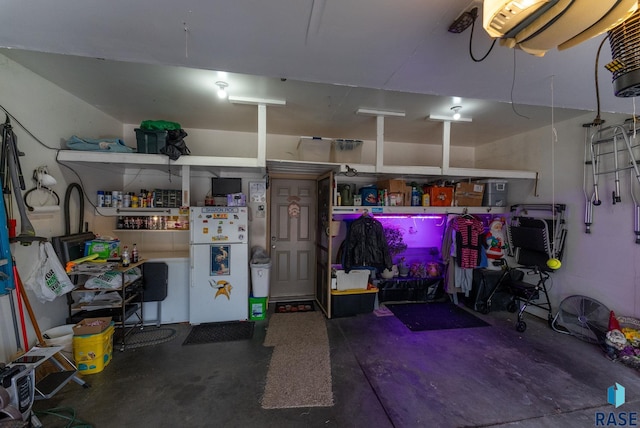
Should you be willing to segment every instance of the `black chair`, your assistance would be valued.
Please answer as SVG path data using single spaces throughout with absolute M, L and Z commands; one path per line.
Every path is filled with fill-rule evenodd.
M 166 298 L 168 294 L 168 267 L 167 263 L 161 262 L 146 262 L 142 265 L 143 271 L 143 302 L 157 302 L 157 315 L 156 320 L 144 320 L 144 322 L 148 322 L 155 323 L 158 328 L 161 324 L 161 313 L 162 303 Z

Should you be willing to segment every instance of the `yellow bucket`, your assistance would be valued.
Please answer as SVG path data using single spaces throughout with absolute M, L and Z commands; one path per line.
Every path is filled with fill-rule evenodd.
M 114 326 L 112 325 L 100 333 L 88 335 L 78 335 L 73 337 L 73 344 L 74 358 L 78 371 L 82 374 L 89 374 L 101 372 L 109 363 L 112 357 Z

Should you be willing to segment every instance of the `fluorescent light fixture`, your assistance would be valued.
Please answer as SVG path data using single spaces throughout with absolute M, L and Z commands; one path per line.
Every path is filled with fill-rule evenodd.
M 434 121 L 453 122 L 472 122 L 472 118 L 462 117 L 456 120 L 452 116 L 440 115 L 430 115 L 425 119 Z
M 226 99 L 228 95 L 226 91 L 227 86 L 229 85 L 225 82 L 222 81 L 218 81 L 215 83 L 218 88 L 217 94 L 220 99 Z
M 401 111 L 384 111 L 380 110 L 363 108 L 359 108 L 355 113 L 360 115 L 377 116 L 386 116 L 401 117 L 405 117 L 405 112 Z
M 281 106 L 286 105 L 286 100 L 268 99 L 252 97 L 229 96 L 228 99 L 231 103 L 238 104 L 260 105 L 261 104 L 275 106 Z

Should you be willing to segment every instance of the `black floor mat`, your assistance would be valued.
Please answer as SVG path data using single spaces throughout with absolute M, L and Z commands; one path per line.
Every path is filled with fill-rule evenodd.
M 491 325 L 467 311 L 449 302 L 443 303 L 424 303 L 390 304 L 385 305 L 394 313 L 394 315 L 412 331 L 436 330 L 479 327 Z
M 184 345 L 210 343 L 217 342 L 241 340 L 252 339 L 254 328 L 254 322 L 250 321 L 235 321 L 233 322 L 228 322 L 206 323 L 193 326 L 188 336 L 183 343 Z

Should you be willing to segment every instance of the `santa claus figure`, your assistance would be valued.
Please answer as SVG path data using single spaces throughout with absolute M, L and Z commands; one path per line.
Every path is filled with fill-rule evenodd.
M 502 269 L 502 260 L 504 257 L 504 250 L 506 247 L 504 232 L 504 223 L 502 219 L 492 221 L 490 225 L 489 230 L 486 236 L 486 253 L 488 264 L 487 269 L 499 270 Z

